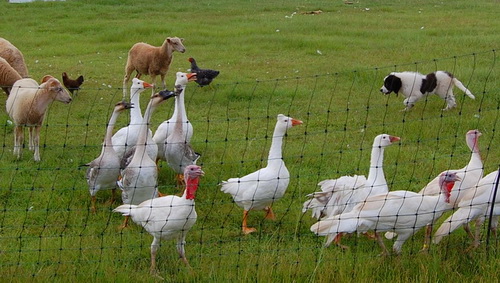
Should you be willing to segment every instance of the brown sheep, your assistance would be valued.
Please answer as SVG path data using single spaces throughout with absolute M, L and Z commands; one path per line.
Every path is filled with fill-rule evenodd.
M 22 79 L 22 78 L 16 70 L 4 59 L 0 57 L 0 84 L 1 88 L 5 91 L 8 96 L 9 94 L 13 84 L 18 80 Z
M 29 127 L 29 149 L 34 151 L 34 161 L 40 161 L 39 148 L 39 143 L 40 131 L 45 115 L 46 111 L 51 103 L 55 100 L 66 103 L 70 103 L 72 99 L 67 90 L 61 84 L 58 80 L 51 76 L 45 76 L 42 80 L 41 86 L 34 80 L 29 78 L 21 79 L 14 83 L 10 94 L 6 102 L 6 110 L 15 125 L 14 154 L 20 159 L 24 138 L 24 126 Z
M 166 87 L 165 78 L 172 60 L 172 55 L 175 50 L 184 54 L 185 48 L 182 42 L 184 39 L 176 37 L 167 37 L 161 47 L 153 46 L 142 42 L 134 44 L 130 50 L 129 50 L 127 62 L 125 69 L 125 76 L 123 82 L 123 94 L 125 98 L 127 94 L 127 84 L 133 71 L 137 71 L 136 78 L 140 78 L 142 74 L 146 74 L 150 76 L 152 80 L 152 84 L 155 84 L 157 74 L 161 76 L 162 83 L 164 88 Z
M 21 77 L 25 78 L 29 77 L 28 70 L 26 66 L 22 52 L 7 40 L 0 37 L 0 57 L 4 58 L 19 74 Z

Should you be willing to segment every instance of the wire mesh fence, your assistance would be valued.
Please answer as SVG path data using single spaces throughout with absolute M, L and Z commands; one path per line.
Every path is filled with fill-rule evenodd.
M 192 266 L 201 269 L 212 278 L 236 279 L 277 278 L 303 280 L 314 278 L 319 267 L 331 264 L 366 266 L 380 253 L 376 240 L 354 234 L 341 240 L 349 248 L 347 252 L 336 246 L 324 247 L 325 237 L 315 235 L 309 228 L 318 221 L 302 210 L 307 195 L 319 191 L 319 181 L 354 175 L 369 175 L 373 138 L 384 133 L 401 138 L 384 151 L 383 170 L 389 191 L 403 190 L 418 192 L 444 170 L 464 168 L 469 162 L 472 153 L 466 142 L 466 133 L 474 128 L 483 133 L 477 143 L 485 176 L 499 168 L 499 140 L 497 128 L 500 111 L 500 85 L 496 50 L 398 65 L 301 77 L 215 85 L 202 88 L 190 83 L 185 90 L 185 109 L 195 132 L 190 144 L 201 156 L 197 163 L 204 171 L 196 197 L 197 222 L 186 236 L 186 256 Z M 148 270 L 152 237 L 140 225 L 130 224 L 128 228 L 118 229 L 124 218 L 112 210 L 123 202 L 119 197 L 110 203 L 111 192 L 103 190 L 97 194 L 96 212 L 92 212 L 85 165 L 99 155 L 108 121 L 116 102 L 122 100 L 122 89 L 84 86 L 69 105 L 53 103 L 49 109 L 41 130 L 40 146 L 41 162 L 35 162 L 27 143 L 19 160 L 14 155 L 14 124 L 6 113 L 2 113 L 2 148 L 0 152 L 0 189 L 2 213 L 0 219 L 0 258 L 4 280 L 61 278 L 84 279 L 111 276 L 120 277 L 123 270 Z M 271 202 L 275 220 L 265 219 L 266 212 L 250 210 L 246 222 L 257 231 L 245 236 L 242 230 L 243 210 L 231 196 L 221 191 L 221 181 L 244 176 L 266 166 L 279 113 L 304 121 L 302 125 L 288 129 L 283 137 L 282 158 L 289 172 L 289 183 L 283 197 Z M 380 93 L 384 77 L 394 71 L 411 71 L 426 74 L 444 69 L 460 80 L 476 96 L 474 100 L 455 87 L 456 109 L 441 111 L 447 104 L 436 95 L 425 96 L 409 111 L 402 111 L 404 95 Z M 172 276 L 185 269 L 170 241 L 163 241 L 158 252 L 158 269 Z M 443 256 L 465 250 L 474 241 L 458 229 L 437 245 L 431 245 L 431 251 Z M 168 195 L 182 195 L 183 189 L 174 178 L 176 174 L 163 160 L 158 165 L 158 191 Z M 496 255 L 497 237 L 486 228 L 495 226 L 499 219 L 492 217 L 481 230 L 479 250 L 485 246 Z M 173 114 L 175 102 L 167 101 L 155 111 L 150 123 L 152 132 Z M 402 249 L 403 257 L 415 257 L 423 245 L 423 229 L 407 240 Z M 145 91 L 136 107 L 145 111 L 151 91 Z M 128 113 L 119 118 L 115 131 L 129 123 Z M 454 211 L 448 210 L 436 223 L 441 222 Z M 495 215 L 494 204 L 488 206 L 489 215 Z M 490 181 L 490 188 L 496 192 L 497 183 Z M 191 277 L 176 277 L 181 281 Z M 392 246 L 392 239 L 384 242 Z M 213 270 L 224 270 L 224 275 Z

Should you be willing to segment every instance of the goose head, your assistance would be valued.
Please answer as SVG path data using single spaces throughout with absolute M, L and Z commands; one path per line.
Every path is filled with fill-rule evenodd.
M 136 94 L 143 92 L 145 89 L 154 87 L 153 86 L 153 85 L 141 80 L 137 78 L 133 78 L 131 87 L 130 92 L 131 97 L 135 95 Z
M 291 127 L 303 124 L 303 123 L 301 120 L 295 119 L 291 117 L 288 117 L 282 114 L 278 114 L 277 119 L 277 127 L 278 127 L 284 130 L 291 128 Z
M 390 145 L 395 142 L 399 141 L 400 139 L 400 137 L 388 135 L 389 134 L 381 134 L 377 136 L 376 136 L 374 140 L 373 147 L 382 148 L 384 148 Z
M 133 108 L 133 103 L 129 103 L 124 101 L 119 101 L 121 102 L 116 103 L 114 108 L 114 112 L 121 112 L 125 110 Z
M 176 96 L 176 92 L 167 90 L 163 90 L 159 92 L 154 94 L 151 98 L 153 105 L 157 105 L 168 99 Z
M 188 82 L 197 80 L 196 79 L 196 73 L 189 73 L 177 72 L 176 74 L 176 78 L 175 85 L 177 89 L 183 89 L 187 86 Z

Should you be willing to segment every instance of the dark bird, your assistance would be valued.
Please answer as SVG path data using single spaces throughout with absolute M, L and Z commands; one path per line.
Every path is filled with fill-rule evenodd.
M 196 73 L 196 82 L 199 86 L 204 87 L 202 86 L 207 86 L 219 75 L 219 71 L 214 70 L 210 69 L 202 69 L 198 67 L 196 62 L 194 58 L 190 57 L 192 58 L 187 59 L 191 62 L 191 71 L 192 73 Z
M 84 77 L 81 75 L 75 80 L 69 78 L 66 72 L 63 72 L 62 75 L 63 83 L 66 88 L 73 94 L 75 90 L 78 92 L 80 88 L 84 81 Z

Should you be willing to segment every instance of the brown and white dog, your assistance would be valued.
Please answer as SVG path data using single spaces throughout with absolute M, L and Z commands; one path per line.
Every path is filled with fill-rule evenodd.
M 445 71 L 437 71 L 426 75 L 416 72 L 393 72 L 384 78 L 384 84 L 381 88 L 380 91 L 385 94 L 389 94 L 393 92 L 397 94 L 402 93 L 405 97 L 404 103 L 405 107 L 404 111 L 411 109 L 417 101 L 428 95 L 433 94 L 437 95 L 446 101 L 447 105 L 443 110 L 448 110 L 456 107 L 455 98 L 453 92 L 453 86 L 456 86 L 472 99 L 476 98 L 463 84 L 450 73 Z

